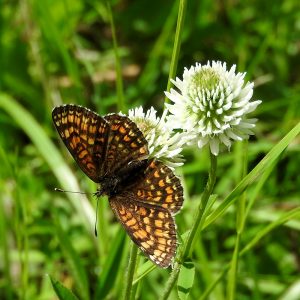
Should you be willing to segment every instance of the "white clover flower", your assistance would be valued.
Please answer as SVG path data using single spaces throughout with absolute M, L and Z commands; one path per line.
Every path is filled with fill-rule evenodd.
M 247 114 L 255 110 L 261 102 L 260 100 L 250 102 L 253 92 L 253 83 L 243 81 L 246 73 L 235 73 L 236 65 L 232 66 L 228 72 L 226 69 L 226 63 L 212 61 L 204 65 L 197 63 L 189 69 L 185 68 L 182 81 L 178 78 L 172 81 L 176 88 L 164 93 L 174 103 L 166 105 L 170 113 L 167 119 L 174 128 L 180 128 L 190 134 L 195 136 L 194 141 L 201 149 L 204 145 L 209 144 L 211 152 L 217 156 L 219 152 L 219 145 L 224 144 L 229 150 L 231 145 L 232 141 L 248 139 L 250 135 L 254 134 L 251 129 L 255 127 L 256 119 L 248 119 Z
M 163 162 L 172 168 L 183 165 L 183 158 L 181 154 L 182 149 L 184 144 L 186 144 L 188 139 L 186 133 L 174 132 L 172 127 L 165 121 L 165 114 L 163 114 L 162 118 L 157 117 L 157 111 L 152 107 L 144 113 L 142 106 L 134 109 L 129 110 L 128 115 L 130 119 L 136 123 L 138 127 L 142 132 L 144 136 L 148 143 L 149 155 L 150 158 L 155 158 Z

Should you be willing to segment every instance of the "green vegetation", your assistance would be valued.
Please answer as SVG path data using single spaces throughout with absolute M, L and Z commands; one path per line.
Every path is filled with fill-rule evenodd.
M 131 266 L 134 272 L 130 298 L 146 300 L 168 299 L 299 299 L 300 281 L 300 154 L 300 13 L 298 0 L 274 1 L 147 1 L 43 0 L 1 1 L 0 19 L 0 299 L 46 300 L 51 299 L 124 299 L 126 275 L 130 252 L 133 258 L 136 251 L 120 224 L 116 222 L 107 201 L 100 199 L 98 210 L 98 238 L 94 234 L 96 200 L 93 196 L 54 192 L 55 187 L 73 191 L 94 192 L 97 187 L 78 168 L 55 132 L 51 117 L 52 107 L 65 103 L 76 103 L 90 108 L 101 114 L 124 111 L 142 104 L 145 109 L 153 106 L 162 113 L 165 99 L 164 92 L 171 87 L 168 77 L 181 76 L 183 69 L 198 61 L 205 64 L 209 60 L 223 60 L 230 66 L 235 63 L 239 72 L 247 72 L 247 79 L 255 82 L 254 99 L 262 99 L 262 103 L 252 115 L 258 118 L 255 136 L 246 143 L 235 143 L 230 152 L 223 152 L 218 157 L 214 192 L 201 216 L 193 248 L 180 249 L 190 257 L 181 265 L 175 264 L 175 271 L 157 268 L 139 252 L 138 257 Z M 210 168 L 210 156 L 207 149 L 188 148 L 184 153 L 186 164 L 176 172 L 181 176 L 185 191 L 184 207 L 175 219 L 182 244 L 192 227 Z

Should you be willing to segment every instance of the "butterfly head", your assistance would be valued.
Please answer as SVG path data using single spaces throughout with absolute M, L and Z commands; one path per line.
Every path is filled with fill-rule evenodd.
M 109 197 L 110 197 L 118 193 L 119 192 L 119 188 L 120 178 L 117 176 L 110 175 L 109 177 L 103 177 L 101 181 L 100 180 L 99 185 L 95 194 L 98 198 L 99 197 L 103 195 L 107 195 Z

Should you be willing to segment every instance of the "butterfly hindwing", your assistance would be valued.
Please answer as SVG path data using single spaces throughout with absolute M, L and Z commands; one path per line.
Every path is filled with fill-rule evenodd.
M 133 241 L 149 258 L 149 259 L 162 268 L 168 267 L 171 263 L 176 251 L 177 242 L 176 241 L 176 228 L 174 220 L 171 214 L 168 210 L 158 206 L 143 203 L 134 200 L 133 195 L 120 193 L 122 194 L 110 198 L 109 201 L 110 205 L 116 216 L 127 232 Z
M 183 202 L 183 189 L 179 179 L 176 177 L 171 169 L 161 162 L 155 160 L 151 160 L 148 165 L 144 172 L 144 178 L 141 180 L 137 180 L 135 185 L 132 189 L 136 199 L 144 203 L 151 203 L 164 208 L 171 212 L 173 214 L 177 213 L 181 209 Z
M 106 120 L 90 110 L 80 106 L 67 104 L 69 105 L 60 106 L 53 109 L 52 117 L 57 130 L 63 141 L 77 163 L 84 173 L 94 181 L 98 183 L 102 174 L 100 167 L 105 159 L 107 143 L 109 132 L 109 125 Z
M 153 262 L 161 267 L 165 267 L 169 266 L 175 254 L 176 248 L 176 236 L 175 221 L 173 216 L 181 208 L 183 201 L 183 190 L 179 180 L 169 168 L 161 162 L 154 160 L 150 160 L 144 165 L 140 171 L 135 170 L 134 174 L 129 173 L 129 177 L 127 180 L 128 185 L 124 185 L 123 189 L 116 195 L 112 195 L 109 199 L 113 211 L 132 239 L 139 247 Z

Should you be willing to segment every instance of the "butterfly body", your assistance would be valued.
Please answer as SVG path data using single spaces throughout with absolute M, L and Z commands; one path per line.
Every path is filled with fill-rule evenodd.
M 144 172 L 148 164 L 148 160 L 147 159 L 143 160 L 139 160 L 131 162 L 125 166 L 116 174 L 110 174 L 103 177 L 99 179 L 99 186 L 96 193 L 97 196 L 105 195 L 111 197 L 119 193 L 133 184 L 138 176 L 144 176 Z
M 113 212 L 131 238 L 146 255 L 157 265 L 164 268 L 170 265 L 175 255 L 177 246 L 176 231 L 174 216 L 181 208 L 183 201 L 183 190 L 180 182 L 171 169 L 161 162 L 154 159 L 149 159 L 148 143 L 136 124 L 127 117 L 116 114 L 110 114 L 102 117 L 88 109 L 80 106 L 69 104 L 53 108 L 52 117 L 57 130 L 64 143 L 81 169 L 88 177 L 99 185 L 96 195 L 107 195 Z

